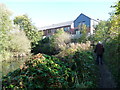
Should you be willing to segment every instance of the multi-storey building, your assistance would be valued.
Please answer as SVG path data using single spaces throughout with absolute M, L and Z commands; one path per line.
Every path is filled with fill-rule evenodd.
M 86 29 L 88 34 L 91 35 L 92 35 L 95 29 L 95 27 L 99 22 L 100 21 L 91 18 L 87 16 L 82 13 L 75 19 L 76 20 L 61 23 L 57 24 L 55 24 L 48 26 L 42 27 L 38 30 L 42 30 L 44 34 L 44 36 L 48 36 L 53 35 L 56 31 L 57 30 L 63 28 L 61 29 L 65 29 L 63 30 L 71 34 L 76 35 L 80 35 L 81 33 L 80 28 L 79 30 L 79 26 L 83 25 L 84 23 L 86 25 Z

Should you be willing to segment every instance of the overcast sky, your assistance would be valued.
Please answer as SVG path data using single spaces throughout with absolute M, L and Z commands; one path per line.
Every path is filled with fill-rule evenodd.
M 5 4 L 13 13 L 13 17 L 18 15 L 27 14 L 32 20 L 34 24 L 38 27 L 46 26 L 47 25 L 59 23 L 76 19 L 81 13 L 82 13 L 92 18 L 96 19 L 105 20 L 109 19 L 110 15 L 108 14 L 114 10 L 115 9 L 110 8 L 112 4 L 113 6 L 117 0 L 2 0 L 1 2 Z

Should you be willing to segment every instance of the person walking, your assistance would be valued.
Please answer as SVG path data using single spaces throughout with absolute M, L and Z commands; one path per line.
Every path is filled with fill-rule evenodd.
M 97 45 L 95 47 L 94 53 L 95 52 L 97 56 L 96 61 L 98 65 L 100 63 L 103 64 L 103 59 L 104 47 L 100 41 L 99 41 Z

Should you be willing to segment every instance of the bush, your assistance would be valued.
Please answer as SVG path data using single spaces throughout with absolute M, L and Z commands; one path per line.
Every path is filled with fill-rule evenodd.
M 104 58 L 105 56 L 105 61 L 108 65 L 110 69 L 110 71 L 111 71 L 113 75 L 115 80 L 116 80 L 117 86 L 120 87 L 120 64 L 119 66 L 120 60 L 120 54 L 119 56 L 120 49 L 120 45 L 119 47 L 120 43 L 120 34 L 119 36 L 110 41 L 105 44 L 105 54 Z
M 74 52 L 76 53 L 72 55 L 72 58 L 71 55 L 67 56 L 64 58 L 63 59 L 67 62 L 65 63 L 69 63 L 69 68 L 70 66 L 71 70 L 75 71 L 77 76 L 77 80 L 76 78 L 74 78 L 76 82 L 75 84 L 74 82 L 74 87 L 79 88 L 77 87 L 82 88 L 93 88 L 98 87 L 97 84 L 98 80 L 97 76 L 98 78 L 98 71 L 97 73 L 98 69 L 96 65 L 95 66 L 95 61 L 93 55 L 94 54 L 90 51 L 76 51 L 78 52 Z
M 11 56 L 21 56 L 19 55 L 23 56 L 26 56 L 26 54 L 29 54 L 31 49 L 31 45 L 29 40 L 27 38 L 24 32 L 22 31 L 20 31 L 17 29 L 14 31 L 11 30 L 8 35 L 9 39 L 10 40 L 6 40 L 7 46 L 6 48 L 4 45 L 5 48 L 3 53 L 2 51 L 1 58 L 4 58 L 0 60 L 9 60 Z
M 15 53 L 26 53 L 30 52 L 30 46 L 31 48 L 29 40 L 27 39 L 23 32 L 16 32 L 16 25 L 14 28 L 14 26 L 11 19 L 10 20 L 11 13 L 12 15 L 11 10 L 10 12 L 8 8 L 7 10 L 7 8 L 4 4 L 0 4 L 0 59 L 1 61 L 6 60 L 8 60 L 13 54 L 13 53 L 17 54 Z M 13 32 L 15 33 L 12 33 Z
M 68 43 L 70 43 L 71 39 L 70 35 L 65 32 L 61 29 L 60 30 L 56 30 L 58 31 L 53 35 L 49 37 L 47 37 L 39 41 L 37 45 L 33 48 L 32 52 L 35 54 L 40 53 L 48 54 L 49 55 L 53 55 L 57 54 L 63 50 L 64 50 Z
M 65 30 L 61 29 L 59 30 L 57 30 L 57 31 L 54 35 L 50 37 L 50 43 L 51 47 L 54 47 L 56 51 L 60 51 L 64 50 L 67 44 L 71 42 L 71 38 L 69 34 L 63 31 Z
M 22 31 L 17 31 L 11 34 L 10 35 L 11 39 L 10 42 L 10 46 L 9 47 L 11 52 L 25 53 L 29 53 L 31 49 L 30 42 L 27 38 L 24 32 Z
M 67 82 L 67 78 L 69 75 L 70 70 L 71 72 L 70 68 L 67 68 L 67 64 L 66 64 L 62 61 L 61 61 L 58 59 L 54 57 L 53 57 L 46 55 L 38 54 L 34 56 L 30 59 L 31 60 L 25 62 L 25 64 L 24 64 L 18 69 L 13 72 L 9 73 L 7 76 L 3 77 L 3 79 L 2 84 L 3 88 L 27 88 L 25 89 L 30 88 L 62 88 L 66 87 L 66 88 L 68 87 Z
M 82 44 L 76 43 L 70 43 L 65 45 L 67 46 L 64 46 L 64 50 L 63 50 L 59 53 L 54 56 L 58 57 L 62 57 L 74 54 L 75 52 L 79 50 L 80 51 L 85 51 L 90 50 L 91 47 L 90 46 L 91 42 L 90 44 L 90 41 L 86 41 L 86 43 L 80 43 Z
M 36 47 L 33 47 L 31 52 L 35 54 L 42 53 L 49 55 L 54 55 L 59 52 L 55 50 L 55 48 L 50 45 L 50 41 L 49 37 L 47 37 L 43 39 L 38 42 L 39 43 L 34 46 Z M 54 51 L 54 52 L 53 53 L 53 51 Z
M 2 78 L 2 88 L 11 88 L 18 89 L 22 88 L 27 89 L 32 88 L 79 88 L 92 88 L 96 87 L 96 68 L 94 62 L 93 57 L 91 52 L 79 52 L 79 51 L 75 53 L 72 58 L 68 58 L 67 56 L 63 59 L 59 60 L 59 59 L 52 56 L 49 56 L 44 54 L 40 54 L 40 53 L 32 57 L 31 58 L 31 59 L 27 61 L 22 65 L 21 65 L 19 69 L 18 69 L 13 72 L 8 73 L 7 75 Z

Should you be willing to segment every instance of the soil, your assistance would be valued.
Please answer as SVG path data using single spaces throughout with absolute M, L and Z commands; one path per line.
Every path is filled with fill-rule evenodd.
M 110 71 L 109 71 L 107 66 L 103 63 L 102 66 L 100 63 L 98 67 L 99 67 L 100 74 L 99 87 L 100 88 L 116 88 L 116 84 L 114 80 Z

